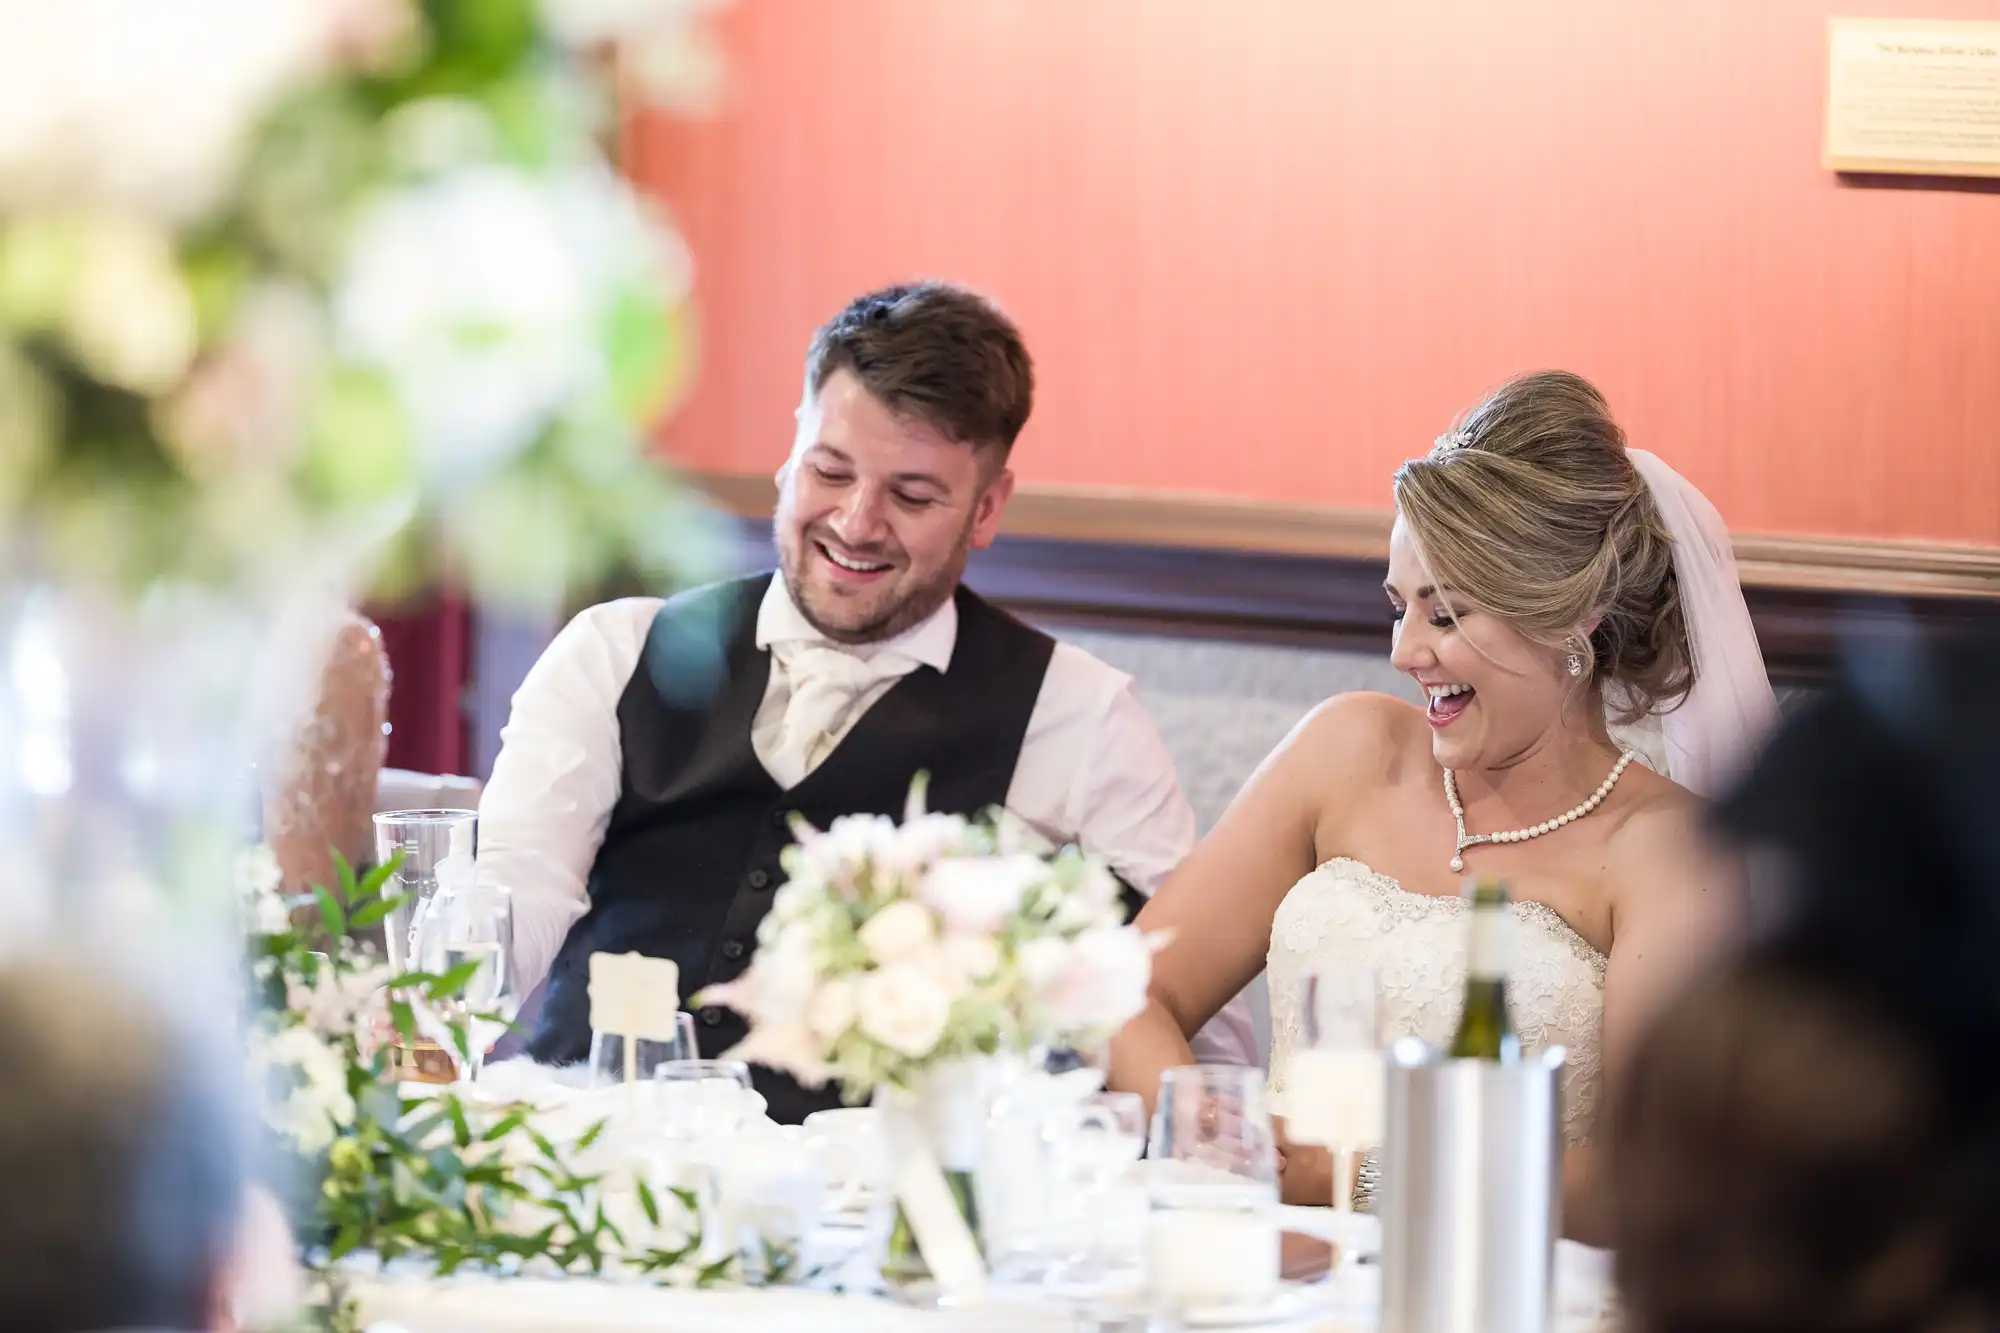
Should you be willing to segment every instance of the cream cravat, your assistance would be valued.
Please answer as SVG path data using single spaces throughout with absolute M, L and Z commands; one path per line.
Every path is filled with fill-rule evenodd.
M 786 788 L 796 784 L 823 762 L 869 706 L 892 683 L 915 668 L 917 662 L 896 652 L 878 652 L 868 659 L 823 642 L 797 641 L 773 644 L 773 670 L 783 672 L 789 690 L 773 750 L 764 758 L 774 777 Z

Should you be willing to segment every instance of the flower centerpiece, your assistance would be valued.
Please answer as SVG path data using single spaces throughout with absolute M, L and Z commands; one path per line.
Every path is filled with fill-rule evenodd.
M 1118 881 L 1100 861 L 1072 847 L 1057 849 L 1003 809 L 975 818 L 926 810 L 924 775 L 918 775 L 901 824 L 878 814 L 837 818 L 823 831 L 795 820 L 796 843 L 782 854 L 786 877 L 758 931 L 758 951 L 740 979 L 706 988 L 698 1001 L 729 1006 L 746 1016 L 750 1031 L 731 1056 L 785 1071 L 811 1087 L 836 1082 L 850 1102 L 874 1098 L 893 1112 L 900 1132 L 925 1138 L 963 1215 L 972 1220 L 972 1178 L 986 1106 L 978 1074 L 983 1062 L 1045 1050 L 1099 1048 L 1144 1007 L 1153 954 L 1166 942 L 1125 922 Z M 890 1276 L 922 1277 L 923 1267 L 906 1217 L 899 1211 L 884 1270 Z
M 311 1326 L 332 1333 L 353 1329 L 357 1313 L 343 1294 L 350 1255 L 385 1263 L 415 1261 L 442 1275 L 469 1268 L 506 1272 L 615 1274 L 672 1287 L 782 1283 L 796 1276 L 796 1238 L 781 1231 L 731 1238 L 706 1233 L 699 1181 L 617 1148 L 606 1118 L 455 1085 L 398 1085 L 388 1052 L 393 1037 L 421 1034 L 468 1061 L 470 1015 L 455 1003 L 480 959 L 443 974 L 393 972 L 355 933 L 382 922 L 394 901 L 381 895 L 393 867 L 378 868 L 358 880 L 342 865 L 340 887 L 293 900 L 280 896 L 278 866 L 261 846 L 240 859 L 238 886 L 247 923 L 253 985 L 247 1065 L 262 1120 L 283 1167 L 272 1175 L 280 1193 L 291 1197 L 309 1278 L 307 1312 Z

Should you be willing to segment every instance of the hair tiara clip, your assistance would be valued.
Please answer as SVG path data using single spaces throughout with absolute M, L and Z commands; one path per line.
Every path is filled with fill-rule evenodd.
M 1462 428 L 1455 428 L 1436 439 L 1432 452 L 1432 458 L 1440 458 L 1470 446 L 1470 435 Z

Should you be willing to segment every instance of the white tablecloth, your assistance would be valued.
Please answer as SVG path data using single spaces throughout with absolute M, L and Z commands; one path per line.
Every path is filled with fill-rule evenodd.
M 979 1310 L 921 1311 L 877 1299 L 780 1289 L 756 1291 L 678 1291 L 584 1279 L 502 1279 L 475 1275 L 441 1279 L 366 1279 L 351 1287 L 371 1333 L 784 1333 L 797 1329 L 820 1333 L 1065 1333 L 1078 1327 L 1075 1317 L 1041 1306 L 1028 1306 L 999 1291 Z M 1373 1333 L 1379 1268 L 1345 1267 L 1335 1280 L 1315 1285 L 1313 1306 L 1296 1318 L 1255 1325 L 1263 1333 Z M 1610 1325 L 1609 1255 L 1565 1242 L 1557 1250 L 1558 1333 L 1597 1333 Z

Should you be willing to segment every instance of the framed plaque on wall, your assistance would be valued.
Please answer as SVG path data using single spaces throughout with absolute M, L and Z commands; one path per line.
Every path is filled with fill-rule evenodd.
M 1833 171 L 1948 176 L 2000 177 L 2000 22 L 1836 18 L 1830 21 L 1830 61 L 1825 134 L 1825 166 Z

